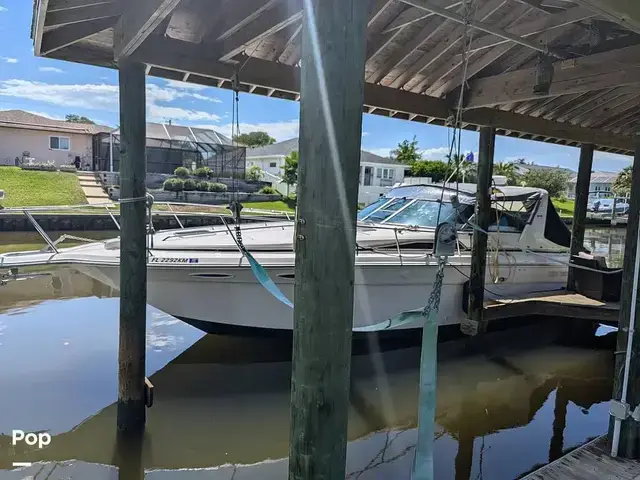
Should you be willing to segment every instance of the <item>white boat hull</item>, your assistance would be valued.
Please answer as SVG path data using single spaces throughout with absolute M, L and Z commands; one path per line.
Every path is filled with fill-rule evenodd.
M 273 296 L 259 283 L 248 266 L 220 267 L 208 267 L 204 265 L 165 266 L 155 263 L 148 266 L 148 303 L 170 315 L 190 321 L 212 323 L 218 326 L 258 328 L 270 330 L 291 330 L 293 326 L 293 310 Z M 376 325 L 403 312 L 424 307 L 430 294 L 437 269 L 436 264 L 428 265 L 423 264 L 406 266 L 392 265 L 356 265 L 354 289 L 354 329 Z M 558 289 L 564 286 L 567 266 L 556 263 L 543 263 L 510 267 L 506 265 L 501 267 L 505 273 L 511 268 L 509 280 L 495 284 L 488 273 L 487 277 L 487 298 L 519 296 L 534 292 Z M 466 315 L 462 308 L 464 283 L 468 280 L 469 268 L 467 258 L 450 259 L 460 271 L 451 266 L 446 266 L 438 318 L 441 325 L 459 324 Z M 119 288 L 119 269 L 117 265 L 77 264 L 76 269 L 115 288 Z M 267 267 L 270 276 L 285 296 L 294 302 L 294 267 Z M 422 325 L 408 324 L 399 328 L 416 328 Z

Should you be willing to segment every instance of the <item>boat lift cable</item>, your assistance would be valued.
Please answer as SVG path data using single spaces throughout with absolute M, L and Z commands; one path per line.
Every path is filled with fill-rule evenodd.
M 244 64 L 240 69 L 236 70 L 232 79 L 232 146 L 233 150 L 232 157 L 232 181 L 233 195 L 234 199 L 229 206 L 234 218 L 234 225 L 236 241 L 242 247 L 242 251 L 246 251 L 243 244 L 241 225 L 241 211 L 243 207 L 239 200 L 238 184 L 237 177 L 238 154 L 239 118 L 239 87 L 240 89 L 239 73 Z

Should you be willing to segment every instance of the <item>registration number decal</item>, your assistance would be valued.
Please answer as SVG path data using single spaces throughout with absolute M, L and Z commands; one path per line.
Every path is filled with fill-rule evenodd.
M 200 259 L 196 258 L 171 257 L 150 257 L 150 263 L 198 263 Z

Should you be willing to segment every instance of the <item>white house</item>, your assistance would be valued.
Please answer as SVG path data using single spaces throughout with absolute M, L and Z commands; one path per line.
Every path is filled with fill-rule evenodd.
M 361 186 L 359 197 L 360 203 L 369 203 L 370 199 L 388 191 L 393 185 L 404 181 L 405 166 L 390 158 L 385 158 L 362 149 L 360 159 L 360 177 L 359 182 Z M 246 169 L 256 165 L 267 174 L 265 180 L 271 180 L 275 176 L 282 177 L 286 157 L 293 151 L 298 151 L 298 137 L 266 146 L 246 149 Z
M 589 194 L 590 197 L 612 194 L 612 187 L 619 173 L 609 172 L 592 172 L 590 177 Z M 568 196 L 572 198 L 575 197 L 575 191 L 577 180 L 577 176 L 569 179 Z

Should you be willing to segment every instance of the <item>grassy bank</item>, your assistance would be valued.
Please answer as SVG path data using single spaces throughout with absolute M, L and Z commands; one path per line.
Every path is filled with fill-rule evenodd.
M 561 216 L 565 216 L 572 217 L 574 212 L 574 207 L 575 203 L 574 200 L 568 199 L 552 198 L 552 202 L 555 208 Z
M 70 205 L 87 203 L 85 196 L 80 186 L 77 175 L 73 173 L 22 170 L 18 167 L 0 167 L 0 190 L 4 190 L 5 198 L 2 202 L 3 207 L 32 206 L 57 205 Z

